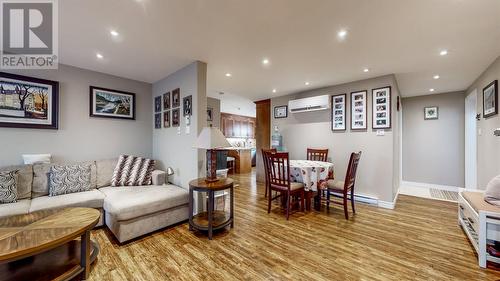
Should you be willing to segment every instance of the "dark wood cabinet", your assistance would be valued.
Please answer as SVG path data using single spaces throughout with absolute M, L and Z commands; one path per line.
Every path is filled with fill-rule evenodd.
M 221 117 L 222 131 L 225 136 L 229 138 L 255 138 L 255 126 L 256 122 L 255 118 L 250 117 L 231 114 L 221 113 Z

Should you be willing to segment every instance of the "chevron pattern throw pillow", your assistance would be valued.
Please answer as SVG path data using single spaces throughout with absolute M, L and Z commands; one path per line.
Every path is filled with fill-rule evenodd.
M 154 169 L 155 165 L 155 161 L 153 160 L 140 157 L 125 155 L 121 155 L 115 168 L 111 181 L 111 186 L 131 186 L 150 185 L 152 180 L 152 173 Z

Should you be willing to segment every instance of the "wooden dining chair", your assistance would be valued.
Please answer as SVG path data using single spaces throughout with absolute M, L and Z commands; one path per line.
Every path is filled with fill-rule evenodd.
M 269 177 L 268 179 L 269 174 L 268 169 L 269 169 L 268 158 L 266 155 L 266 153 L 276 153 L 277 151 L 277 150 L 273 148 L 274 149 L 261 149 L 264 166 L 265 172 L 265 197 L 267 197 L 267 195 L 269 187 Z
M 335 204 L 339 204 L 344 206 L 344 210 L 345 218 L 348 219 L 348 208 L 347 203 L 348 197 L 348 193 L 350 193 L 350 199 L 352 208 L 352 212 L 355 213 L 354 198 L 354 192 L 356 177 L 357 170 L 359 162 L 361 155 L 361 150 L 360 152 L 351 154 L 349 162 L 348 167 L 344 181 L 328 180 L 327 195 L 326 201 L 327 203 L 327 209 L 329 210 L 330 201 Z M 342 195 L 343 202 L 337 202 L 329 199 L 332 194 L 333 193 Z
M 290 172 L 289 153 L 278 152 L 276 153 L 266 153 L 268 160 L 268 175 L 269 183 L 268 206 L 268 213 L 270 213 L 272 200 L 286 196 L 286 217 L 287 221 L 289 218 L 291 207 L 299 203 L 299 201 L 291 202 L 294 197 L 300 197 L 300 203 L 301 211 L 304 211 L 304 183 L 291 182 L 290 177 Z M 272 198 L 272 192 L 273 190 L 278 192 L 276 196 Z
M 328 153 L 328 149 L 315 149 L 307 148 L 307 160 L 318 161 L 327 162 Z

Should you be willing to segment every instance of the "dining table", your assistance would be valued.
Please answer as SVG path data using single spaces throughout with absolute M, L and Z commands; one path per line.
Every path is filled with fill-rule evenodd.
M 290 177 L 291 181 L 303 183 L 306 194 L 306 209 L 311 210 L 311 199 L 316 192 L 314 207 L 315 206 L 316 211 L 320 209 L 321 191 L 327 188 L 327 183 L 328 179 L 334 179 L 334 164 L 329 162 L 306 160 L 290 160 L 289 164 L 290 166 Z

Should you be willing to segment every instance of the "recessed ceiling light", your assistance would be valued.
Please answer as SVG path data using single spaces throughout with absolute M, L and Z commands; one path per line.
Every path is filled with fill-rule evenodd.
M 96 56 L 98 59 L 103 59 L 103 55 L 99 53 L 97 53 Z
M 265 58 L 262 60 L 262 64 L 267 65 L 270 63 L 269 59 Z
M 112 36 L 117 37 L 119 34 L 117 31 L 113 30 L 111 30 L 110 33 Z
M 345 38 L 347 34 L 347 31 L 345 29 L 341 29 L 343 30 L 340 30 L 337 34 L 339 38 Z
M 431 92 L 434 92 L 435 90 L 436 89 L 432 88 L 428 90 Z
M 275 93 L 278 91 L 275 89 L 273 89 L 272 92 Z
M 231 77 L 233 75 L 230 73 L 226 73 L 225 76 L 227 77 Z
M 305 82 L 306 87 L 307 86 L 310 85 L 310 82 Z
M 448 52 L 445 48 L 444 50 L 441 50 L 440 53 L 441 56 L 444 56 L 448 54 Z
M 363 72 L 367 73 L 365 72 L 369 72 L 369 69 L 368 68 L 364 68 L 363 71 Z
M 436 80 L 440 78 L 440 76 L 438 75 L 434 75 L 433 78 L 434 79 Z

